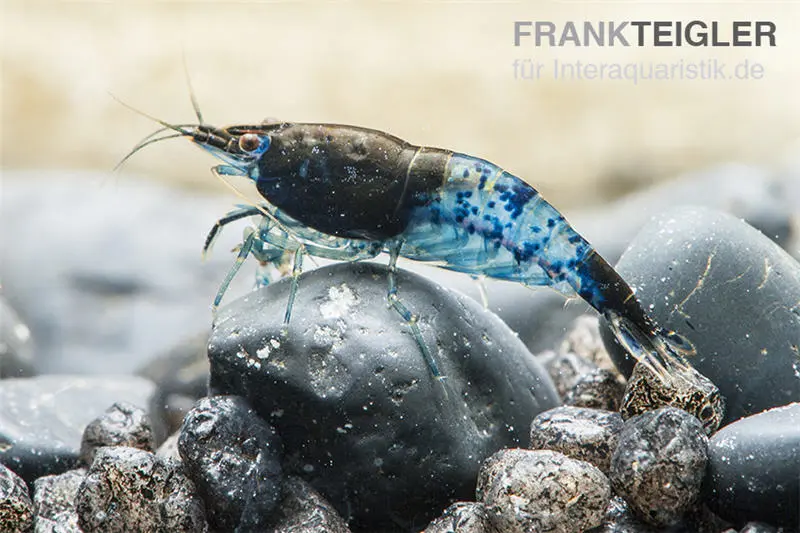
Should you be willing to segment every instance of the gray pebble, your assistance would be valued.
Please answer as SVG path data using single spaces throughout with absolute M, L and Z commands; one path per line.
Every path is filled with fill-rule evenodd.
M 480 502 L 456 502 L 447 508 L 442 515 L 429 524 L 423 533 L 488 533 L 489 529 L 488 520 L 485 507 Z
M 556 451 L 575 459 L 588 462 L 600 469 L 604 474 L 608 474 L 612 455 L 616 448 L 618 439 L 623 426 L 622 418 L 618 413 L 594 409 L 564 406 L 539 414 L 532 422 L 530 436 L 530 449 L 542 449 Z
M 545 351 L 536 356 L 537 361 L 546 369 L 555 386 L 560 398 L 565 399 L 569 393 L 584 376 L 590 374 L 599 369 L 595 364 L 573 353 L 563 353 L 551 351 Z
M 666 526 L 678 523 L 697 503 L 706 468 L 708 440 L 698 419 L 682 410 L 671 407 L 665 407 L 632 418 L 626 422 L 619 438 L 618 446 L 612 457 L 610 479 L 616 493 L 624 497 L 634 512 L 645 522 L 658 526 Z
M 752 521 L 754 522 L 749 522 L 741 529 L 739 533 L 779 533 L 780 530 L 778 528 L 766 523 Z
M 568 392 L 563 402 L 567 405 L 613 411 L 619 411 L 625 390 L 625 385 L 618 377 L 618 375 L 603 368 L 599 368 L 580 377 L 572 388 Z
M 127 446 L 153 452 L 154 444 L 150 418 L 144 410 L 132 404 L 125 402 L 116 402 L 99 417 L 88 424 L 83 434 L 80 455 L 82 462 L 87 465 L 91 465 L 97 449 L 106 446 Z
M 316 491 L 308 483 L 297 477 L 291 476 L 284 481 L 281 499 L 273 516 L 263 530 L 259 528 L 258 532 L 271 533 L 349 533 L 350 531 L 346 523 L 331 505 Z
M 204 509 L 193 484 L 183 473 L 178 463 L 159 459 L 152 453 L 134 448 L 117 446 L 101 448 L 97 451 L 94 461 L 78 491 L 75 502 L 80 526 L 85 533 L 101 532 L 105 533 L 156 532 L 182 532 L 190 533 L 207 531 Z
M 640 520 L 630 508 L 626 501 L 618 496 L 614 496 L 609 504 L 603 521 L 603 525 L 586 533 L 718 533 L 729 525 L 717 517 L 706 508 L 702 507 L 695 513 L 689 515 L 679 523 L 671 526 L 659 527 L 648 524 Z M 734 529 L 730 533 L 737 533 Z
M 477 498 L 486 508 L 488 520 L 492 527 L 505 533 L 528 533 L 532 531 L 545 531 L 555 533 L 578 533 L 601 524 L 611 493 L 609 481 L 601 471 L 589 463 L 572 459 L 560 453 L 547 450 L 534 451 L 518 449 L 505 449 L 496 453 L 485 462 L 478 477 Z
M 32 530 L 34 513 L 33 505 L 25 482 L 11 470 L 0 464 L 0 530 L 4 533 L 24 533 Z
M 227 530 L 239 529 L 243 531 L 260 530 L 278 502 L 283 475 L 281 465 L 282 450 L 280 441 L 273 428 L 261 419 L 243 398 L 236 396 L 213 396 L 199 400 L 186 417 L 180 433 L 178 446 L 187 475 L 193 479 L 206 505 L 209 523 L 212 528 Z
M 70 470 L 60 475 L 38 477 L 34 485 L 35 527 L 35 533 L 82 533 L 78 524 L 78 517 L 75 505 L 75 501 L 78 490 L 86 475 L 86 469 Z
M 623 419 L 628 419 L 634 416 L 666 406 L 672 406 L 690 413 L 700 420 L 707 435 L 714 433 L 719 427 L 724 417 L 726 403 L 713 383 L 690 366 L 685 367 L 679 372 L 669 373 L 666 379 L 659 378 L 648 365 L 637 364 L 627 383 L 620 410 Z
M 612 360 L 606 348 L 600 333 L 599 316 L 589 314 L 580 316 L 574 320 L 561 343 L 558 351 L 562 354 L 573 353 L 599 367 L 612 373 L 625 382 Z

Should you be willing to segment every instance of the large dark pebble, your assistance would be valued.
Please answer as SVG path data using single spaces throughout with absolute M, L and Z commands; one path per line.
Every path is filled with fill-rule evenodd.
M 623 426 L 622 418 L 618 413 L 595 409 L 563 406 L 539 414 L 531 423 L 530 442 L 531 449 L 546 449 L 560 452 L 572 458 L 588 462 L 600 469 L 603 473 L 608 474 L 612 455 L 616 449 L 619 436 Z
M 578 533 L 601 524 L 611 492 L 608 478 L 597 468 L 586 462 L 572 459 L 560 453 L 548 450 L 505 449 L 498 452 L 487 460 L 480 471 L 476 493 L 478 499 L 486 508 L 488 521 L 495 530 L 507 533 L 527 533 L 533 531 L 546 531 L 556 533 Z
M 706 466 L 708 441 L 701 423 L 697 418 L 677 408 L 664 407 L 632 418 L 626 422 L 620 435 L 618 445 L 611 462 L 610 479 L 615 492 L 625 498 L 633 511 L 646 522 L 658 526 L 667 526 L 679 523 L 686 513 L 694 508 L 699 499 Z
M 35 526 L 35 533 L 82 533 L 78 524 L 78 517 L 75 502 L 78 491 L 86 475 L 86 469 L 70 470 L 62 474 L 50 476 L 44 476 L 37 479 L 34 486 Z
M 78 490 L 75 501 L 79 524 L 83 532 L 124 533 L 139 531 L 194 533 L 208 530 L 202 503 L 196 493 L 193 483 L 183 473 L 179 462 L 159 459 L 152 453 L 129 447 L 103 447 L 97 451 L 94 461 Z
M 285 481 L 282 488 L 282 497 L 272 517 L 266 527 L 256 531 L 268 533 L 349 533 L 350 529 L 342 518 L 328 502 L 306 482 L 299 478 L 290 475 Z M 239 529 L 243 532 L 248 529 Z
M 717 385 L 727 404 L 725 423 L 777 406 L 800 401 L 800 381 L 797 377 L 800 331 L 800 264 L 769 239 L 742 221 L 726 214 L 699 208 L 680 208 L 659 216 L 639 233 L 618 263 L 617 270 L 637 291 L 637 296 L 659 323 L 684 335 L 694 343 L 698 354 L 690 363 Z M 632 364 L 614 341 L 609 331 L 604 328 L 604 334 L 610 352 L 626 375 L 630 375 Z
M 723 428 L 712 437 L 709 444 L 709 474 L 707 482 L 709 506 L 721 516 L 733 522 L 741 524 L 746 521 L 763 521 L 776 526 L 790 526 L 797 527 L 800 523 L 800 403 L 793 404 L 744 418 Z
M 257 531 L 265 528 L 264 523 L 279 501 L 281 484 L 283 476 L 280 462 L 282 453 L 280 441 L 274 430 L 258 416 L 243 398 L 234 396 L 216 396 L 201 399 L 186 416 L 177 445 L 187 473 L 195 482 L 207 508 L 209 522 L 212 528 L 226 530 Z
M 38 476 L 62 473 L 78 466 L 82 437 L 85 427 L 117 400 L 143 406 L 148 405 L 154 388 L 150 381 L 132 376 L 84 376 L 54 375 L 0 381 L 0 463 L 6 464 L 31 484 Z
M 154 442 L 149 417 L 144 410 L 134 405 L 124 402 L 116 402 L 99 417 L 88 424 L 84 431 L 81 446 L 81 460 L 87 465 L 91 465 L 97 449 L 106 446 L 127 446 L 148 451 L 154 451 Z
M 237 301 L 222 310 L 210 340 L 211 388 L 216 393 L 245 395 L 258 413 L 276 427 L 286 447 L 285 469 L 311 482 L 355 528 L 420 528 L 455 499 L 468 499 L 473 491 L 481 461 L 496 450 L 522 441 L 533 416 L 560 403 L 550 378 L 508 327 L 476 302 L 402 270 L 397 274 L 400 298 L 418 317 L 422 334 L 447 380 L 434 379 L 406 323 L 387 304 L 387 268 L 376 264 L 337 264 L 302 275 L 288 334 L 281 334 L 290 280 L 280 281 Z
M 0 531 L 10 533 L 22 533 L 30 531 L 33 526 L 34 509 L 26 483 L 13 471 L 0 464 Z

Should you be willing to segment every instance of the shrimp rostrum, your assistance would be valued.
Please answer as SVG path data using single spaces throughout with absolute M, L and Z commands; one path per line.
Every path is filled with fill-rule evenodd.
M 444 149 L 416 146 L 382 131 L 336 124 L 269 123 L 218 128 L 201 123 L 197 125 L 172 125 L 159 121 L 165 128 L 188 138 L 222 161 L 213 171 L 224 176 L 241 176 L 252 180 L 264 201 L 256 206 L 240 208 L 218 222 L 206 242 L 207 247 L 223 224 L 250 215 L 262 215 L 262 223 L 247 235 L 239 251 L 239 263 L 251 253 L 263 263 L 293 256 L 293 284 L 286 316 L 288 322 L 303 254 L 345 261 L 372 258 L 382 252 L 389 253 L 388 301 L 410 328 L 433 375 L 440 378 L 439 367 L 422 339 L 415 316 L 402 302 L 394 279 L 398 257 L 433 263 L 445 269 L 533 286 L 550 286 L 568 296 L 579 296 L 606 318 L 619 342 L 631 355 L 664 382 L 693 396 L 692 409 L 708 428 L 720 424 L 724 404 L 716 387 L 687 362 L 694 349 L 690 342 L 678 334 L 659 327 L 645 311 L 629 286 L 562 215 L 529 184 L 486 160 Z

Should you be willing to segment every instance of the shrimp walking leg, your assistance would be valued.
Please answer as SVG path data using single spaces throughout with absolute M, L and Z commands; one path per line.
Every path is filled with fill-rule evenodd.
M 388 289 L 387 298 L 389 303 L 407 324 L 411 331 L 433 376 L 437 379 L 442 380 L 446 376 L 442 376 L 438 366 L 422 336 L 421 332 L 418 325 L 418 316 L 411 313 L 409 309 L 405 306 L 399 298 L 396 281 L 396 263 L 400 254 L 402 243 L 399 243 L 390 250 L 390 257 L 388 277 Z
M 207 235 L 202 251 L 204 257 L 209 253 L 221 230 L 225 225 L 244 218 L 261 214 L 260 210 L 254 206 L 244 206 L 231 211 L 217 221 Z

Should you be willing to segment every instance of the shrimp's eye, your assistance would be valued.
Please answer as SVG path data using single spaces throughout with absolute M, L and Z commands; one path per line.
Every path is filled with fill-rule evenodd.
M 261 143 L 261 139 L 257 134 L 251 133 L 247 133 L 240 136 L 239 141 L 239 147 L 242 151 L 247 152 L 251 152 L 256 150 L 260 147 Z

